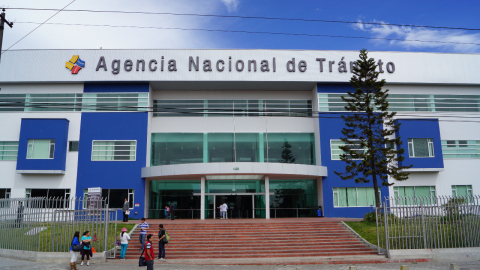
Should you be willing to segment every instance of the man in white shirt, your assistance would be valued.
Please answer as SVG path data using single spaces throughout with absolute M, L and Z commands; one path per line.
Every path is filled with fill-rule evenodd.
M 224 216 L 223 211 L 224 213 L 223 208 L 224 208 L 222 203 L 218 208 L 220 211 L 220 215 L 221 219 L 224 219 Z
M 223 219 L 228 219 L 227 211 L 228 209 L 228 207 L 225 202 L 221 207 L 223 207 Z

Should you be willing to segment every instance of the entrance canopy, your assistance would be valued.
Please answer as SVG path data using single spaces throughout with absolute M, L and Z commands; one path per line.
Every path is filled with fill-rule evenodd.
M 216 175 L 238 175 L 235 177 L 242 177 L 239 175 L 249 175 L 250 178 L 253 175 L 266 175 L 277 178 L 318 178 L 327 176 L 327 168 L 323 166 L 297 164 L 279 163 L 264 163 L 242 162 L 234 163 L 202 163 L 186 164 L 170 165 L 147 167 L 142 168 L 141 177 L 149 180 L 172 179 L 187 179 L 198 178 L 207 176 L 212 178 Z M 217 178 L 221 180 L 226 178 Z

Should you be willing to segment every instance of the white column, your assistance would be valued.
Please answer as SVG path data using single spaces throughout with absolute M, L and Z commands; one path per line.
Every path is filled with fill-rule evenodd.
M 205 220 L 205 177 L 201 177 L 201 208 L 201 212 L 200 214 L 201 220 Z
M 270 203 L 269 192 L 269 176 L 265 176 L 265 203 L 266 219 L 270 219 Z

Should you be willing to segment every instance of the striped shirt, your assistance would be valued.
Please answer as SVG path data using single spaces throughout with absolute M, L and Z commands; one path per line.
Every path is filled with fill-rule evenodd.
M 146 236 L 147 232 L 146 229 L 150 228 L 149 227 L 148 223 L 144 222 L 145 223 L 142 223 L 138 226 L 141 228 L 139 229 L 144 229 L 143 231 L 141 230 L 140 232 L 140 234 L 145 234 Z

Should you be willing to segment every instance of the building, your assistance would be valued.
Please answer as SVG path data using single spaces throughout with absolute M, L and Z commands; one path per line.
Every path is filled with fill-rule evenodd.
M 263 218 L 316 216 L 316 209 L 321 205 L 326 217 L 361 217 L 372 209 L 374 201 L 372 185 L 340 180 L 333 172 L 344 170 L 344 164 L 339 158 L 339 140 L 343 126 L 341 95 L 352 89 L 349 83 L 352 64 L 358 57 L 358 52 L 348 51 L 227 50 L 20 50 L 3 53 L 0 68 L 0 197 L 88 197 L 88 188 L 100 187 L 111 208 L 121 208 L 124 197 L 129 199 L 132 217 L 164 218 L 164 207 L 173 201 L 177 206 L 177 218 L 215 218 L 220 203 L 227 202 L 235 218 Z M 411 53 L 403 52 L 369 52 L 376 61 L 390 91 L 390 109 L 398 111 L 397 121 L 403 123 L 399 133 L 406 151 L 404 165 L 413 164 L 409 180 L 381 188 L 381 196 L 480 195 L 480 79 L 478 66 L 480 54 Z

